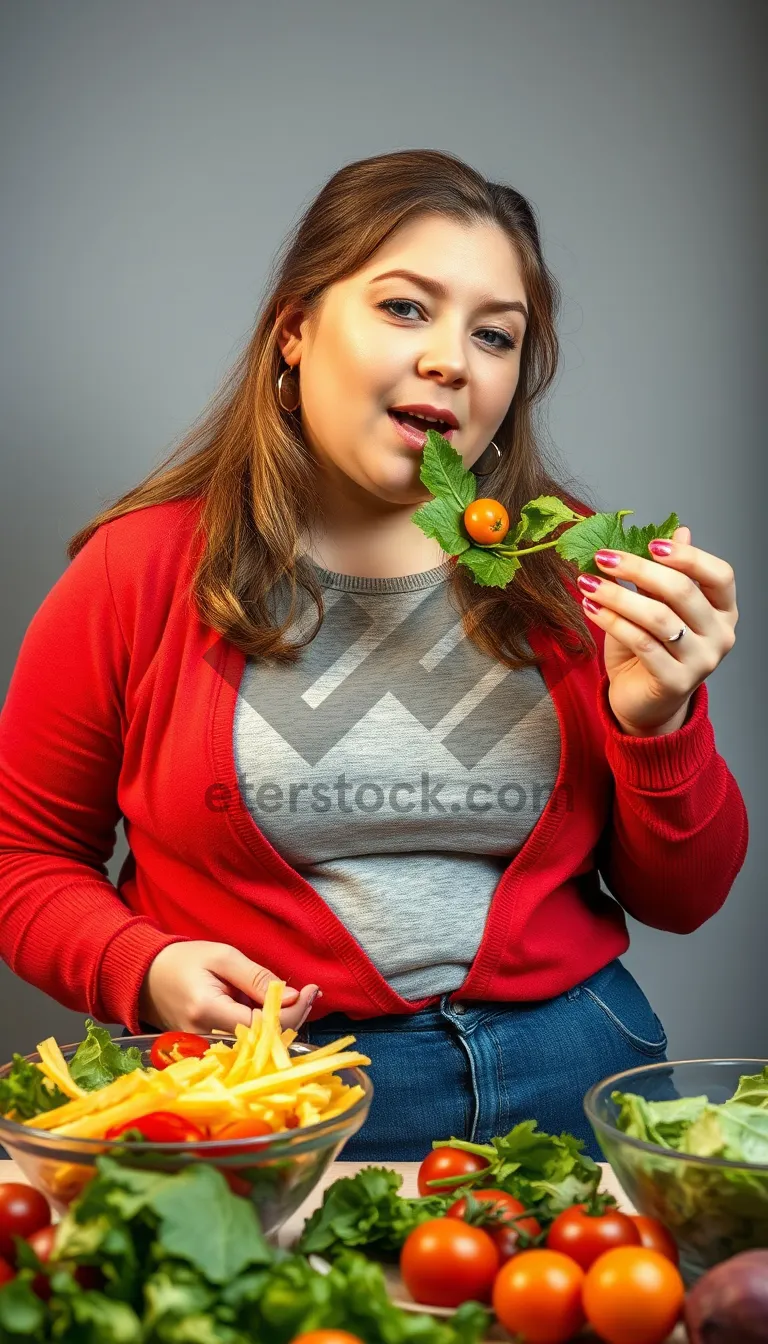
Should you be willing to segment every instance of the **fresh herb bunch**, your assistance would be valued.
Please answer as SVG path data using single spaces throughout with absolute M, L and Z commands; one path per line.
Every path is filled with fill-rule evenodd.
M 86 1091 L 93 1091 L 105 1086 L 121 1075 L 142 1067 L 141 1051 L 135 1045 L 124 1050 L 111 1038 L 106 1028 L 96 1026 L 92 1019 L 85 1019 L 86 1035 L 69 1063 L 69 1071 L 75 1083 Z M 69 1099 L 42 1071 L 36 1064 L 27 1062 L 21 1054 L 14 1052 L 12 1065 L 6 1077 L 0 1080 L 0 1116 L 19 1121 L 27 1120 L 65 1104 Z
M 545 1228 L 559 1213 L 574 1202 L 587 1201 L 595 1194 L 602 1174 L 598 1165 L 582 1152 L 583 1142 L 568 1134 L 557 1136 L 538 1131 L 535 1119 L 518 1124 L 506 1135 L 484 1145 L 456 1139 L 434 1142 L 433 1148 L 449 1146 L 481 1155 L 487 1162 L 486 1168 L 461 1176 L 440 1178 L 441 1186 L 453 1185 L 453 1191 L 413 1198 L 398 1195 L 403 1177 L 384 1167 L 366 1167 L 353 1177 L 341 1177 L 325 1189 L 322 1204 L 308 1219 L 296 1248 L 308 1254 L 314 1252 L 333 1257 L 348 1247 L 362 1247 L 385 1260 L 396 1257 L 411 1230 L 427 1219 L 444 1216 L 448 1208 L 467 1191 L 485 1188 L 504 1189 L 524 1204 L 527 1213 L 532 1213 Z
M 287 1344 L 299 1333 L 324 1327 L 344 1329 L 373 1344 L 478 1344 L 489 1328 L 491 1314 L 478 1303 L 466 1302 L 449 1321 L 441 1322 L 424 1313 L 409 1313 L 391 1303 L 381 1267 L 353 1250 L 338 1258 L 327 1275 L 316 1271 L 303 1255 L 270 1245 L 264 1237 L 253 1204 L 232 1194 L 219 1170 L 200 1162 L 174 1174 L 133 1169 L 106 1156 L 96 1157 L 97 1172 L 62 1219 L 51 1259 L 43 1265 L 29 1245 L 16 1238 L 20 1268 L 16 1278 L 0 1288 L 0 1343 L 70 1341 L 74 1344 Z M 71 1269 L 84 1265 L 96 1266 L 104 1277 L 101 1290 L 81 1287 Z M 38 1272 L 50 1279 L 51 1299 L 42 1302 L 30 1286 Z
M 419 477 L 435 497 L 413 513 L 413 520 L 429 537 L 437 540 L 444 551 L 470 570 L 476 582 L 484 586 L 506 587 L 521 565 L 521 557 L 546 549 L 555 549 L 563 559 L 574 562 L 583 573 L 601 574 L 594 562 L 594 554 L 601 549 L 617 549 L 649 559 L 648 542 L 656 538 L 671 538 L 680 524 L 676 512 L 659 526 L 650 524 L 643 528 L 633 525 L 625 533 L 622 518 L 634 510 L 621 510 L 615 513 L 599 513 L 586 517 L 576 513 L 555 496 L 540 496 L 524 505 L 519 522 L 504 535 L 488 544 L 477 543 L 468 533 L 464 518 L 465 512 L 476 499 L 477 478 L 464 465 L 460 455 L 449 441 L 434 429 L 427 430 Z M 544 540 L 563 524 L 573 524 L 555 540 Z

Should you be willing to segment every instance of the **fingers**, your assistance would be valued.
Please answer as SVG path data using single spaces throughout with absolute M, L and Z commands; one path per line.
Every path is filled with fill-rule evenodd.
M 262 1006 L 269 982 L 280 978 L 267 968 L 251 960 L 234 947 L 222 945 L 214 969 L 220 975 L 245 998 L 245 1004 L 234 1002 L 230 997 L 231 1009 L 226 1010 L 234 1021 L 244 1021 L 246 1025 L 251 1022 L 252 1006 Z M 282 1029 L 289 1027 L 297 1030 L 309 1013 L 314 997 L 320 987 L 312 983 L 299 990 L 289 986 L 283 991 L 280 1021 Z M 223 1030 L 229 1029 L 222 1025 Z

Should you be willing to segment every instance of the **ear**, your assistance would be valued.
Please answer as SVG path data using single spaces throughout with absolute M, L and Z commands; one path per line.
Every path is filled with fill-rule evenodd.
M 290 300 L 285 299 L 278 305 L 277 314 L 279 325 L 277 333 L 277 339 L 282 356 L 290 366 L 294 366 L 299 362 L 303 341 L 301 328 L 305 319 L 305 315 L 300 307 L 292 305 Z

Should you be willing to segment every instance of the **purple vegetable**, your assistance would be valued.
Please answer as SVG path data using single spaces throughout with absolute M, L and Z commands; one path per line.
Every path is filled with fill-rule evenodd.
M 756 1249 L 742 1252 L 710 1269 L 695 1285 L 688 1294 L 685 1305 L 685 1320 L 691 1344 L 768 1344 L 768 1250 Z

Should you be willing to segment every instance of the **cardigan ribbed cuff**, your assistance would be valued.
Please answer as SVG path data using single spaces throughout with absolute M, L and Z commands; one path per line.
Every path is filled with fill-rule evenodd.
M 607 673 L 603 673 L 597 693 L 598 714 L 606 732 L 605 744 L 606 758 L 616 780 L 646 791 L 667 791 L 682 787 L 707 765 L 716 750 L 713 726 L 708 714 L 708 692 L 704 682 L 692 694 L 686 721 L 680 728 L 659 736 L 634 736 L 624 733 L 613 714 L 608 697 L 610 683 Z
M 188 936 L 163 933 L 143 917 L 136 917 L 114 936 L 105 950 L 99 973 L 99 995 L 104 1005 L 107 1015 L 103 1020 L 123 1023 L 134 1035 L 144 1034 L 139 1020 L 138 1003 L 141 986 L 153 960 L 164 947 L 179 941 L 190 941 Z

